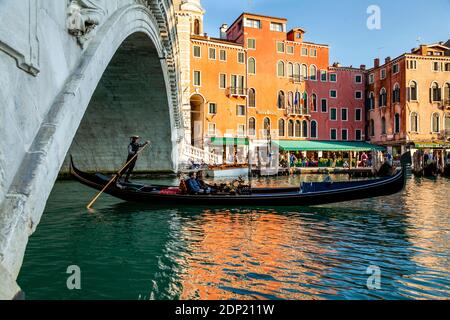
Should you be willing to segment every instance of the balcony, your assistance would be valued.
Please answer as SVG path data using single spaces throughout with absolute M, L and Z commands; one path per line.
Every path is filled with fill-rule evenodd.
M 293 107 L 288 107 L 286 111 L 288 116 L 303 116 L 307 117 L 311 116 L 309 111 L 308 108 L 304 107 L 297 106 Z
M 450 99 L 446 99 L 442 101 L 444 102 L 443 103 L 444 109 L 449 110 L 450 110 Z
M 295 75 L 289 76 L 290 81 L 293 83 L 300 83 L 306 80 L 305 79 L 302 75 L 297 75 L 293 74 Z
M 247 88 L 235 87 L 229 87 L 227 90 L 227 96 L 232 97 L 247 97 L 248 93 L 248 92 Z

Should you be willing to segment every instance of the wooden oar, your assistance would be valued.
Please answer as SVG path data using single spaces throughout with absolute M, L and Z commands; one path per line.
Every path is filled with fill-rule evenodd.
M 87 208 L 88 210 L 92 208 L 93 205 L 104 191 L 108 188 L 117 177 L 120 177 L 121 174 L 124 169 L 141 153 L 149 144 L 145 144 L 126 164 L 119 170 L 105 186 L 93 199 L 87 206 Z

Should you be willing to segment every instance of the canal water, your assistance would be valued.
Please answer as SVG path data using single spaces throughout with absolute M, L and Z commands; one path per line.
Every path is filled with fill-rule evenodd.
M 450 180 L 442 178 L 434 179 L 420 179 L 410 178 L 404 192 L 388 197 L 315 207 L 281 208 L 192 208 L 181 207 L 154 208 L 118 201 L 108 196 L 102 196 L 93 212 L 86 212 L 85 205 L 94 195 L 93 191 L 75 182 L 58 182 L 55 186 L 37 231 L 30 239 L 18 281 L 28 299 L 409 299 L 450 299 Z M 67 289 L 68 266 L 79 266 L 81 290 Z M 297 185 L 300 178 L 281 177 L 276 180 L 260 181 L 259 184 Z M 318 179 L 312 176 L 301 179 Z

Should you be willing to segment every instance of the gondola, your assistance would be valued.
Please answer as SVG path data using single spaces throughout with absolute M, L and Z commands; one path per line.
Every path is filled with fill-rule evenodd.
M 217 193 L 213 194 L 182 194 L 174 187 L 118 182 L 112 183 L 105 191 L 108 195 L 127 201 L 163 205 L 218 206 L 307 206 L 341 202 L 391 195 L 400 192 L 404 187 L 406 179 L 406 164 L 410 163 L 410 153 L 402 155 L 402 166 L 392 176 L 370 180 L 342 182 L 307 182 L 296 188 L 255 188 L 244 194 Z M 85 185 L 98 190 L 102 190 L 111 178 L 101 174 L 93 174 L 84 172 L 76 168 L 72 159 L 71 161 L 71 173 L 72 177 Z

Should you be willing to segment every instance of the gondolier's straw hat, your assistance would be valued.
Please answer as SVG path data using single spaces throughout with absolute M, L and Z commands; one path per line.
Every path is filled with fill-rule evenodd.
M 134 139 L 138 139 L 141 137 L 137 135 L 134 135 L 129 138 Z

